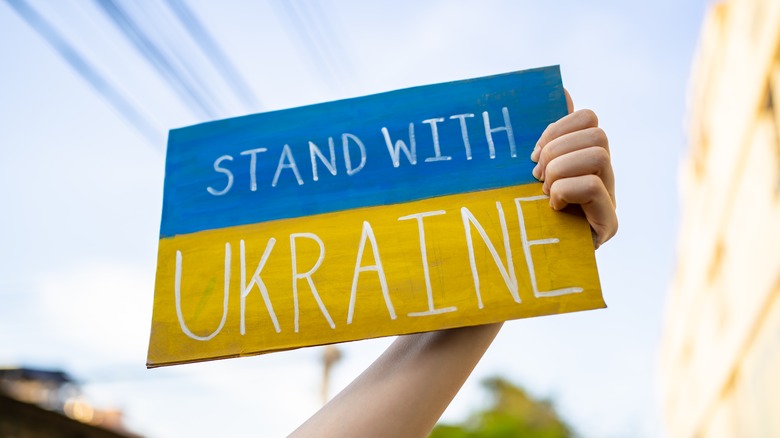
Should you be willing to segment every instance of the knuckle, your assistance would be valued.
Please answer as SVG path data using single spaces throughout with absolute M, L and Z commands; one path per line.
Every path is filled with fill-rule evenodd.
M 558 180 L 554 180 L 556 181 L 551 181 L 549 187 L 549 195 L 551 199 L 551 201 L 555 201 L 560 197 L 559 182 Z
M 550 185 L 556 182 L 560 177 L 560 167 L 558 164 L 558 160 L 552 160 L 546 165 L 545 169 L 545 182 Z
M 561 206 L 564 202 L 563 196 L 560 189 L 560 185 L 556 181 L 551 184 L 549 189 L 550 205 L 557 209 Z
M 543 132 L 542 137 L 545 141 L 545 143 L 549 143 L 549 142 L 554 139 L 559 135 L 557 134 L 558 128 L 558 121 L 550 123 Z
M 590 174 L 591 175 L 586 175 L 582 178 L 581 187 L 582 193 L 589 199 L 593 199 L 603 192 L 603 184 L 600 178 L 596 175 Z
M 555 158 L 555 154 L 557 147 L 557 142 L 552 141 L 547 143 L 540 153 L 540 158 L 539 162 L 542 163 L 542 162 L 547 163 L 551 162 Z
M 591 139 L 594 145 L 602 146 L 606 148 L 608 144 L 608 139 L 606 133 L 602 128 L 598 127 L 593 127 L 595 128 L 590 128 Z
M 601 171 L 610 165 L 611 158 L 609 153 L 606 149 L 599 147 L 594 147 L 596 148 L 591 148 L 592 158 L 596 167 Z
M 578 110 L 578 114 L 584 124 L 589 127 L 594 127 L 598 126 L 598 118 L 594 111 L 587 109 Z

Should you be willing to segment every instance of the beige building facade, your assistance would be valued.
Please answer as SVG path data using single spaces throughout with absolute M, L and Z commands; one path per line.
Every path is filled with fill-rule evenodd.
M 667 299 L 660 363 L 666 436 L 675 437 L 780 437 L 780 0 L 734 0 L 712 3 L 704 22 L 689 88 L 689 152 L 680 172 L 682 215 L 678 238 L 677 268 Z

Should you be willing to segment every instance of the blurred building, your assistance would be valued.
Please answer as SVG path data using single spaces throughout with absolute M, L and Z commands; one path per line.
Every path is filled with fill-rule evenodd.
M 19 438 L 69 437 L 76 438 L 126 438 L 139 436 L 129 432 L 123 425 L 121 411 L 100 409 L 95 408 L 83 399 L 78 384 L 64 372 L 26 368 L 0 369 L 0 437 Z
M 661 355 L 662 399 L 668 437 L 780 437 L 780 331 L 780 0 L 731 0 L 712 4 L 704 22 L 690 85 L 689 153 L 681 171 L 682 212 L 676 272 L 668 295 Z

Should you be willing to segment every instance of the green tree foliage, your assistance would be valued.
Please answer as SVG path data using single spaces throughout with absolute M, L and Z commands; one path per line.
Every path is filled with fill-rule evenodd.
M 487 409 L 478 411 L 472 414 L 466 422 L 457 425 L 445 424 L 438 424 L 431 433 L 430 438 L 508 438 L 513 437 L 550 438 L 565 438 L 574 436 L 573 430 L 559 417 L 550 401 L 534 399 L 523 389 L 500 377 L 492 377 L 482 382 L 491 395 L 491 403 Z

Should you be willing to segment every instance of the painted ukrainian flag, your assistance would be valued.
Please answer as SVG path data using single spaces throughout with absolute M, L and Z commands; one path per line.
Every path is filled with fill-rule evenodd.
M 206 123 L 170 131 L 148 367 L 247 355 L 321 344 L 479 324 L 604 307 L 589 226 L 580 215 L 552 211 L 531 173 L 530 153 L 545 127 L 566 114 L 566 104 L 558 66 L 422 87 Z

